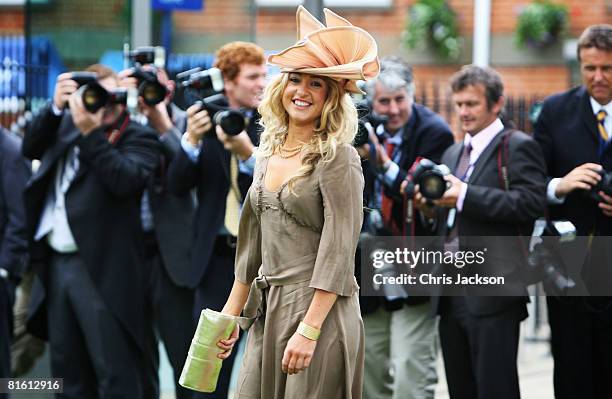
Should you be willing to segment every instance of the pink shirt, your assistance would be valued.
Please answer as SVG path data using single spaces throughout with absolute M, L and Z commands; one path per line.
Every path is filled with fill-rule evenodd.
M 495 137 L 504 130 L 504 125 L 498 117 L 494 122 L 473 136 L 469 133 L 465 135 L 464 141 L 464 145 L 470 144 L 472 148 L 470 155 L 470 161 L 468 169 L 466 173 L 466 180 L 469 181 L 469 178 L 473 172 L 474 166 L 480 156 Z M 462 211 L 463 204 L 468 188 L 468 183 L 463 182 L 457 199 L 456 208 L 458 212 Z

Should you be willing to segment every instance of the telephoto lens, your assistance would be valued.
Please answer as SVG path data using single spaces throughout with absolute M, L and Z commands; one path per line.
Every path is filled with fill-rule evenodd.
M 234 136 L 239 134 L 244 131 L 248 123 L 248 118 L 241 112 L 236 110 L 230 109 L 226 109 L 215 113 L 213 120 L 215 125 L 219 125 L 227 135 Z

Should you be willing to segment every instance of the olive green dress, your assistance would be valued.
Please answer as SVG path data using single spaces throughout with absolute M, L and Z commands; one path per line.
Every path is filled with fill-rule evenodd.
M 310 176 L 297 180 L 291 194 L 285 184 L 273 193 L 265 188 L 264 181 L 268 159 L 258 160 L 254 173 L 254 179 L 242 211 L 238 240 L 235 275 L 238 280 L 251 286 L 250 295 L 242 315 L 251 321 L 246 347 L 246 351 L 237 386 L 236 399 L 361 399 L 364 355 L 364 335 L 358 300 L 358 286 L 354 277 L 354 257 L 362 220 L 363 175 L 358 154 L 351 145 L 338 146 L 335 158 L 327 163 L 320 162 Z M 337 300 L 323 324 L 310 367 L 295 375 L 284 374 L 281 369 L 281 361 L 288 341 L 304 317 L 313 297 L 315 288 L 339 294 Z M 242 327 L 249 327 L 250 323 L 242 321 Z

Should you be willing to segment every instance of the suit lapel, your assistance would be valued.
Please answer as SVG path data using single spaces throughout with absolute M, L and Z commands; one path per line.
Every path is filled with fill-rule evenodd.
M 474 169 L 469 179 L 469 182 L 475 182 L 483 171 L 485 167 L 489 162 L 489 160 L 493 155 L 497 154 L 497 149 L 506 129 L 503 130 L 503 131 L 497 134 L 481 154 L 478 159 L 474 165 Z
M 55 145 L 51 147 L 49 151 L 42 158 L 40 167 L 36 174 L 37 178 L 44 176 L 56 166 L 58 159 L 66 154 L 66 150 L 79 138 L 80 134 L 78 130 L 74 125 L 71 117 L 65 116 L 62 121 L 58 129 L 58 136 Z

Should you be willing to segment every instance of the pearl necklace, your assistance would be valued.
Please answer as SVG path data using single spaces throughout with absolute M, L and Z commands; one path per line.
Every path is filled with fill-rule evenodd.
M 284 159 L 288 159 L 294 157 L 300 153 L 304 146 L 304 144 L 288 149 L 286 149 L 281 146 L 278 153 L 280 157 Z

